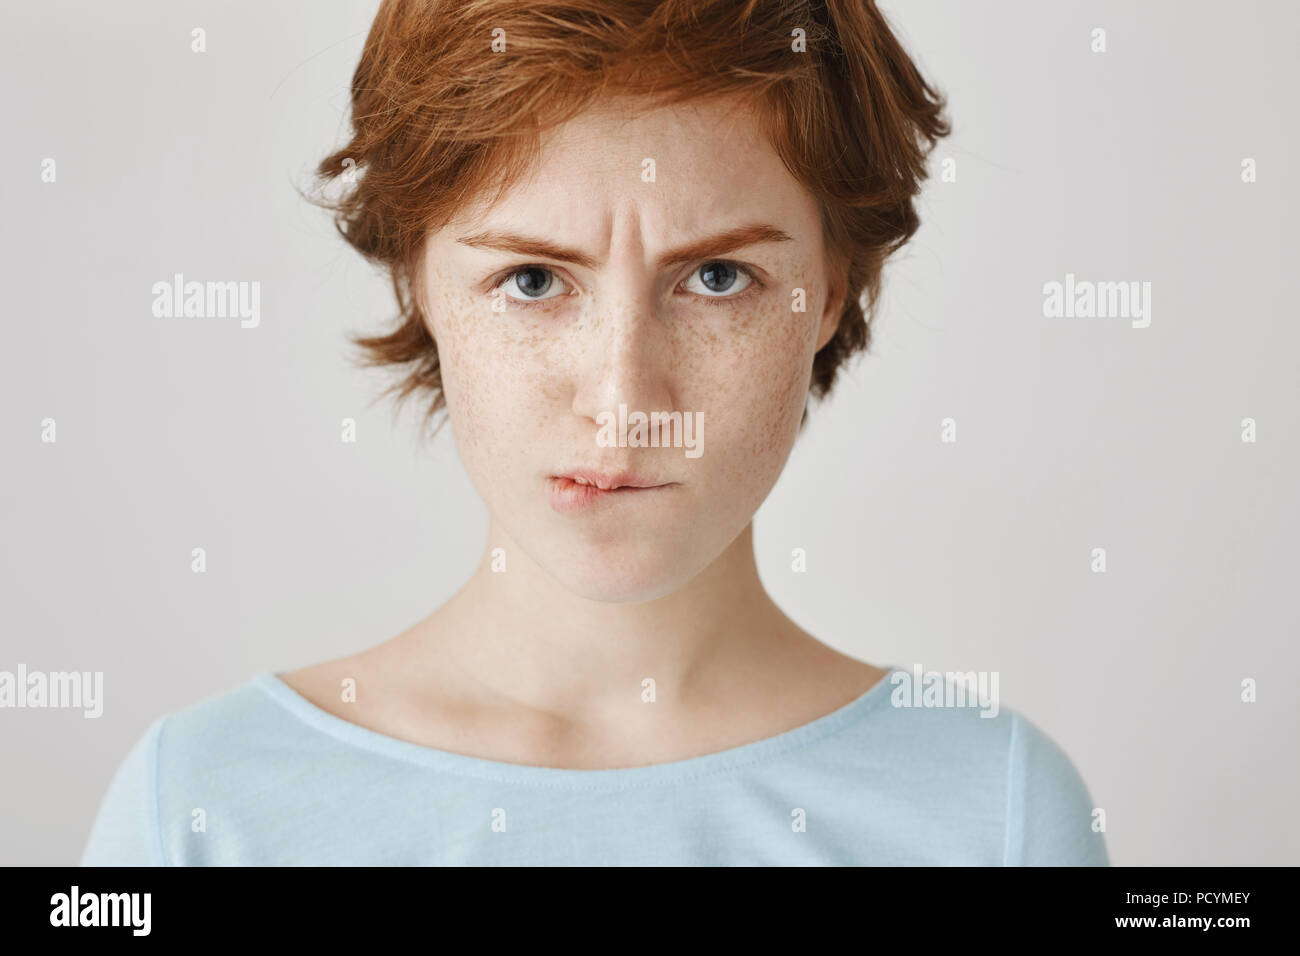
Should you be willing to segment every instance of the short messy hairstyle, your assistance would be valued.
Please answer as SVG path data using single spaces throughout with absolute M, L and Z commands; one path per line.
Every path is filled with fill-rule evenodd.
M 421 314 L 424 239 L 472 201 L 500 194 L 529 170 L 540 152 L 540 133 L 571 118 L 604 95 L 630 94 L 663 106 L 733 93 L 752 106 L 764 134 L 791 173 L 820 204 L 831 274 L 846 299 L 834 337 L 815 356 L 809 392 L 822 399 L 847 357 L 868 347 L 884 261 L 913 235 L 920 224 L 913 202 L 926 176 L 926 161 L 937 140 L 950 132 L 943 97 L 924 80 L 872 0 L 451 0 L 383 0 L 351 83 L 351 140 L 318 164 L 319 204 L 332 210 L 337 228 L 350 245 L 389 274 L 400 311 L 394 331 L 354 338 L 367 365 L 399 367 L 403 374 L 391 389 L 400 404 L 413 394 L 426 398 L 426 424 L 445 405 L 437 347 Z M 339 196 L 325 200 L 325 189 L 341 180 L 346 187 Z

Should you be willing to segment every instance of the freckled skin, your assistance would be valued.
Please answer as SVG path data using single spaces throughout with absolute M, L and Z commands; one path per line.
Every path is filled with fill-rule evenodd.
M 611 602 L 648 601 L 680 588 L 713 562 L 746 526 L 775 483 L 793 446 L 807 394 L 814 354 L 832 335 L 843 299 L 829 294 L 818 205 L 785 168 L 743 107 L 723 101 L 655 110 L 614 99 L 548 133 L 536 171 L 490 208 L 476 207 L 428 238 L 424 268 L 426 317 L 439 349 L 448 414 L 460 455 L 499 532 L 565 588 L 584 598 Z M 662 252 L 725 230 L 758 222 L 784 230 L 794 241 L 757 244 L 716 255 L 717 259 L 756 266 L 766 287 L 712 300 L 682 289 L 709 259 L 658 269 Z M 703 455 L 688 459 L 683 448 L 599 447 L 597 415 L 623 403 L 630 411 L 703 412 Z M 607 500 L 577 514 L 558 514 L 549 504 L 547 478 L 577 466 L 637 472 L 678 486 L 620 501 Z M 466 246 L 456 238 L 490 229 L 522 233 L 588 253 L 596 268 Z M 565 293 L 526 306 L 507 296 L 505 312 L 493 312 L 492 281 L 530 264 L 549 268 Z M 642 159 L 655 159 L 656 182 L 642 182 Z M 806 312 L 793 312 L 791 291 L 806 290 Z

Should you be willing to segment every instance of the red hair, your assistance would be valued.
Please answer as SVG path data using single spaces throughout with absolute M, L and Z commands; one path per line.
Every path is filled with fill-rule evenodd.
M 827 248 L 846 299 L 837 330 L 815 357 L 810 392 L 824 397 L 846 357 L 867 347 L 884 263 L 920 226 L 913 200 L 926 176 L 926 158 L 938 139 L 949 133 L 942 97 L 924 80 L 872 0 L 529 0 L 383 0 L 351 83 L 352 138 L 316 168 L 322 186 L 357 168 L 341 198 L 320 202 L 334 212 L 337 228 L 351 246 L 389 272 L 399 307 L 398 326 L 390 333 L 357 338 L 369 365 L 398 365 L 405 374 L 393 388 L 400 401 L 418 392 L 428 398 L 427 419 L 444 406 L 438 353 L 420 309 L 420 261 L 426 237 L 472 200 L 500 193 L 527 171 L 539 152 L 540 115 L 550 127 L 568 120 L 604 94 L 644 95 L 666 105 L 714 95 L 739 94 L 752 102 L 765 134 L 789 171 L 821 204 Z M 504 52 L 492 52 L 494 36 L 505 40 Z

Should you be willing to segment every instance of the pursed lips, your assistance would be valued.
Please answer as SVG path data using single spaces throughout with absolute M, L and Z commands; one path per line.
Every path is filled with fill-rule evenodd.
M 627 472 L 609 474 L 586 468 L 576 468 L 551 477 L 548 482 L 552 507 L 558 512 L 567 513 L 579 510 L 598 501 L 614 498 L 637 497 L 675 486 L 677 482 L 663 481 Z

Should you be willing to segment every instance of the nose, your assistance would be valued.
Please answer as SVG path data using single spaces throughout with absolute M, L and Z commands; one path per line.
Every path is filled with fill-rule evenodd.
M 602 413 L 618 414 L 620 404 L 626 405 L 629 412 L 675 411 L 673 380 L 674 357 L 670 335 L 648 287 L 644 293 L 627 291 L 634 282 L 626 282 L 619 293 L 606 295 L 606 303 L 592 302 L 589 321 L 583 323 L 587 339 L 580 351 L 580 367 L 575 378 L 572 408 L 575 414 L 595 422 Z

